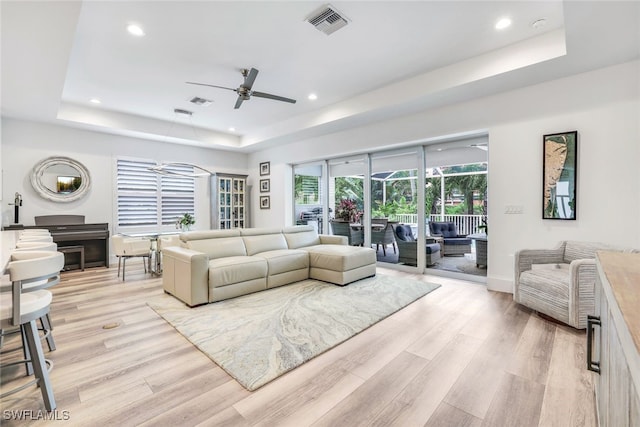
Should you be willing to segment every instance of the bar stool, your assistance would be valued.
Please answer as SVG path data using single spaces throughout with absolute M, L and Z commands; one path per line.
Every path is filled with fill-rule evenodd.
M 11 261 L 7 268 L 12 284 L 12 292 L 0 293 L 0 327 L 5 328 L 18 326 L 24 331 L 25 341 L 25 360 L 3 363 L 0 367 L 6 367 L 27 362 L 32 363 L 35 376 L 35 380 L 6 392 L 2 394 L 0 398 L 10 395 L 27 387 L 36 382 L 40 388 L 46 410 L 51 411 L 55 409 L 56 405 L 47 366 L 52 367 L 51 362 L 45 359 L 36 324 L 36 320 L 45 316 L 49 313 L 52 296 L 51 292 L 41 288 L 34 290 L 44 283 L 58 283 L 59 275 L 64 263 L 64 258 L 61 253 L 48 251 L 32 252 L 25 252 L 20 254 L 30 254 Z M 30 292 L 24 291 L 31 286 Z
M 31 251 L 35 250 L 38 251 L 42 250 L 47 251 L 57 251 L 57 244 L 52 242 L 22 241 L 17 241 L 15 250 L 26 251 Z
M 27 234 L 50 234 L 50 231 L 47 229 L 25 229 L 21 231 L 20 235 Z
M 39 235 L 30 235 L 22 236 L 17 240 L 20 242 L 25 242 L 29 241 L 36 242 L 53 242 L 53 239 L 51 235 L 37 234 Z
M 64 264 L 64 255 L 54 250 L 33 250 L 29 251 L 25 250 L 15 250 L 11 255 L 10 262 L 22 262 L 36 259 L 62 259 L 62 267 Z M 22 288 L 22 292 L 26 293 L 49 288 L 59 283 L 59 274 L 61 267 L 58 273 L 55 277 L 44 277 L 39 279 L 35 275 L 31 280 L 23 281 Z M 54 351 L 56 347 L 52 332 L 53 326 L 48 312 L 39 318 L 49 350 Z M 14 281 L 10 276 L 11 283 L 7 284 L 3 283 L 0 284 L 0 295 L 12 291 L 14 285 Z M 3 347 L 4 336 L 18 332 L 18 330 L 9 330 L 8 332 L 4 326 L 0 328 L 0 347 Z M 23 350 L 28 350 L 24 342 L 26 338 L 23 330 L 19 330 L 22 334 L 23 346 Z M 26 368 L 29 375 L 33 372 L 31 366 L 28 362 Z M 25 358 L 28 358 L 28 354 L 25 354 Z

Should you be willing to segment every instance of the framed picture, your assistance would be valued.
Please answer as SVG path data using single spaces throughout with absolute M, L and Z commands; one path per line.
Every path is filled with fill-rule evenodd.
M 260 182 L 260 192 L 262 193 L 269 192 L 270 190 L 270 179 L 261 179 Z
M 543 219 L 576 220 L 577 159 L 577 148 L 578 138 L 577 131 L 570 131 L 561 133 L 544 135 L 543 140 Z
M 260 196 L 260 209 L 270 209 L 270 196 Z
M 260 163 L 260 176 L 266 176 L 270 174 L 270 162 L 264 162 Z

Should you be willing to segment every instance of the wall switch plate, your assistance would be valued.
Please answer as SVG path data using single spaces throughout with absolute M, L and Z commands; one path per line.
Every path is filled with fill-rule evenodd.
M 523 214 L 524 209 L 522 205 L 506 205 L 505 208 L 504 213 L 507 214 Z

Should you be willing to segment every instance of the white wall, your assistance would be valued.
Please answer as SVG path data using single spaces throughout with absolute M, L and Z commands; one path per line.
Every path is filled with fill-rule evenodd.
M 23 206 L 20 211 L 20 222 L 25 225 L 34 225 L 34 216 L 56 214 L 74 214 L 85 215 L 87 223 L 110 223 L 110 232 L 114 232 L 115 216 L 115 192 L 114 159 L 119 156 L 166 161 L 191 162 L 212 171 L 243 174 L 247 171 L 247 154 L 165 143 L 70 128 L 61 126 L 11 119 L 2 117 L 2 165 L 3 173 L 2 190 L 5 195 L 10 194 L 11 202 L 16 191 L 23 195 Z M 30 184 L 30 173 L 36 163 L 50 156 L 67 156 L 84 164 L 91 174 L 92 186 L 88 195 L 75 202 L 57 203 L 40 198 Z M 207 178 L 197 178 L 196 183 L 196 223 L 193 229 L 209 229 L 209 200 Z M 2 203 L 2 225 L 13 223 L 13 207 Z
M 291 164 L 428 140 L 462 132 L 489 132 L 489 253 L 488 288 L 510 292 L 513 280 L 513 254 L 516 249 L 528 247 L 551 247 L 561 239 L 591 240 L 640 247 L 640 78 L 640 61 L 629 63 L 578 75 L 416 114 L 253 153 L 249 160 L 249 171 L 257 171 L 259 162 L 271 161 L 271 210 L 254 210 L 254 226 L 271 226 L 291 224 L 291 194 L 287 186 L 291 180 Z M 578 170 L 577 221 L 542 220 L 542 138 L 544 134 L 578 130 Z M 505 205 L 519 205 L 523 207 L 523 215 L 504 214 Z

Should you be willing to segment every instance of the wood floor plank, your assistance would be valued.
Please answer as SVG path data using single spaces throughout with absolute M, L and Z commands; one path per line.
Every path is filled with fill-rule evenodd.
M 584 331 L 579 331 L 564 327 L 557 327 L 555 340 L 551 357 L 546 388 L 541 411 L 539 427 L 577 427 L 581 426 L 590 427 L 595 427 L 597 423 L 594 407 L 595 401 L 593 382 L 594 374 L 585 369 L 586 363 L 585 347 L 586 335 Z
M 541 384 L 546 384 L 555 335 L 556 329 L 555 325 L 537 316 L 530 316 L 512 358 L 511 363 L 507 369 L 507 372 L 535 381 Z
M 256 426 L 292 426 L 309 425 L 319 419 L 365 382 L 362 379 L 346 371 L 338 364 L 333 364 L 322 370 L 322 374 L 309 377 L 307 381 L 297 385 L 283 377 L 281 381 L 277 380 L 264 386 L 260 393 L 255 393 L 233 406 L 247 421 Z
M 445 403 L 441 403 L 429 420 L 425 425 L 425 427 L 450 427 L 454 426 L 459 427 L 480 427 L 482 423 L 482 420 L 474 416 Z
M 442 401 L 482 344 L 479 339 L 459 334 L 422 370 L 414 374 L 414 376 L 404 389 L 377 415 L 375 420 L 377 425 L 424 425 L 434 413 Z
M 482 423 L 482 427 L 501 427 L 508 426 L 531 427 L 538 426 L 545 386 L 535 382 L 509 373 L 505 373 L 489 409 Z
M 483 419 L 491 403 L 498 388 L 498 385 L 511 361 L 518 342 L 531 314 L 511 301 L 507 309 L 495 324 L 494 331 L 484 340 L 483 344 L 458 379 L 445 398 L 445 402 L 477 417 Z
M 369 380 L 355 390 L 313 425 L 317 427 L 342 425 L 355 426 L 367 426 L 371 423 L 386 405 L 390 403 L 413 378 L 416 372 L 420 372 L 429 362 L 424 359 L 404 351 Z

